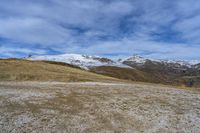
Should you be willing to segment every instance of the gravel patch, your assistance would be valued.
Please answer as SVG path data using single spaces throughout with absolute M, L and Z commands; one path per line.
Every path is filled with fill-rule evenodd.
M 89 82 L 75 83 L 45 82 L 0 82 L 0 133 L 7 133 L 9 132 L 14 133 L 28 132 L 37 133 L 55 132 L 60 133 L 66 132 L 75 133 L 79 132 L 84 133 L 92 133 L 96 132 L 101 133 L 135 133 L 146 132 L 150 133 L 159 132 L 163 132 L 200 133 L 200 92 L 198 91 L 179 89 L 175 88 L 150 84 L 137 84 L 115 83 L 93 83 Z

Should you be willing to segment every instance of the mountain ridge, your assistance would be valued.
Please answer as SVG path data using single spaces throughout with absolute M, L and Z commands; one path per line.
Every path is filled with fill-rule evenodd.
M 49 55 L 37 56 L 33 56 L 25 58 L 25 59 L 32 60 L 44 60 L 53 61 L 62 62 L 74 65 L 76 65 L 82 68 L 87 70 L 91 68 L 90 67 L 104 66 L 108 66 L 125 67 L 131 67 L 125 62 L 131 62 L 135 64 L 135 65 L 139 65 L 141 66 L 145 64 L 146 62 L 150 61 L 154 63 L 170 64 L 175 64 L 180 66 L 193 67 L 198 67 L 200 63 L 200 61 L 198 60 L 190 60 L 192 61 L 184 60 L 169 60 L 159 59 L 145 58 L 141 56 L 137 55 L 132 56 L 127 58 L 116 61 L 113 60 L 105 57 L 96 56 L 77 54 L 62 54 L 60 55 Z

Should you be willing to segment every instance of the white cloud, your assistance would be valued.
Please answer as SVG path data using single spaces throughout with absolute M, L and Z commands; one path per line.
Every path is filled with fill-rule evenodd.
M 69 33 L 70 31 L 52 23 L 50 23 L 41 19 L 33 18 L 10 18 L 6 19 L 0 20 L 1 29 L 0 31 L 0 35 L 1 37 L 10 38 L 17 41 L 25 43 L 45 44 L 57 44 L 64 43 L 66 39 L 70 40 L 71 36 Z
M 193 43 L 199 42 L 200 44 L 199 34 L 200 36 L 200 24 L 199 26 L 200 20 L 200 15 L 196 15 L 196 16 L 185 19 L 181 21 L 179 21 L 174 25 L 174 29 L 180 32 L 181 34 L 182 32 L 182 38 L 183 38 L 189 41 L 190 42 L 195 42 Z

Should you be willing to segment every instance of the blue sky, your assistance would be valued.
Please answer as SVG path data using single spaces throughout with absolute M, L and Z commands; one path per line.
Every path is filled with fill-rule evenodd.
M 146 57 L 168 59 L 196 59 L 200 60 L 200 0 L 0 0 L 0 57 L 22 57 L 30 54 L 37 55 L 52 54 L 73 53 L 95 55 L 105 56 L 114 58 L 130 56 L 134 54 L 139 54 Z

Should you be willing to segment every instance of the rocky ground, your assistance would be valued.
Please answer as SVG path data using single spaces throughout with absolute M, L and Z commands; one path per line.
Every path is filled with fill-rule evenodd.
M 196 133 L 200 132 L 200 90 L 188 90 L 150 84 L 101 83 L 94 83 L 90 82 L 82 83 L 42 82 L 0 82 L 0 133 L 21 133 L 26 132 L 41 133 L 54 132 L 61 133 L 65 132 L 76 133 L 91 133 L 95 132 L 106 133 L 118 133 L 156 132 L 177 132 L 186 133 L 191 132 Z

